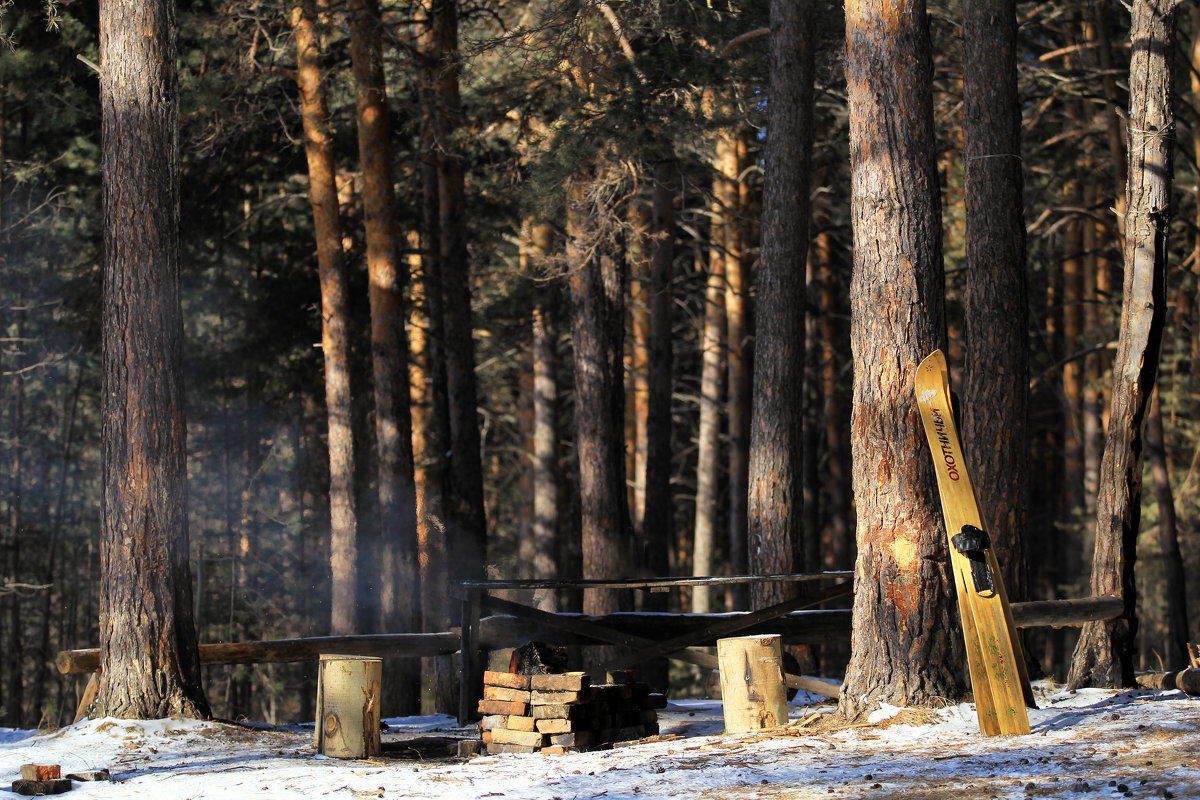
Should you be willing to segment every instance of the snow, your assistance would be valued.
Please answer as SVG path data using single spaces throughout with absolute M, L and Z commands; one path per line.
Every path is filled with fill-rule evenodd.
M 933 711 L 887 707 L 876 721 L 857 725 L 833 725 L 831 705 L 807 705 L 819 698 L 803 696 L 792 704 L 790 727 L 761 733 L 724 735 L 719 702 L 674 700 L 659 716 L 664 740 L 626 745 L 606 751 L 560 755 L 481 756 L 466 761 L 444 755 L 457 739 L 475 734 L 444 716 L 391 719 L 384 735 L 385 753 L 379 758 L 342 761 L 314 754 L 311 726 L 247 726 L 177 719 L 146 721 L 96 719 L 46 733 L 0 729 L 0 798 L 17 796 L 6 790 L 24 763 L 62 764 L 63 774 L 108 768 L 112 782 L 75 783 L 70 798 L 400 798 L 544 800 L 667 798 L 798 800 L 805 798 L 1090 798 L 1200 798 L 1200 701 L 1179 692 L 1084 690 L 1074 693 L 1038 683 L 1039 710 L 1031 711 L 1031 736 L 989 738 L 980 736 L 972 707 L 964 704 Z

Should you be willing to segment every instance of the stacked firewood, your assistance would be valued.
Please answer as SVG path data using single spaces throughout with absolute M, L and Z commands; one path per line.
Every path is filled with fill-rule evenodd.
M 484 674 L 484 699 L 479 702 L 483 743 L 488 753 L 559 753 L 608 747 L 617 742 L 635 740 L 658 734 L 657 709 L 665 707 L 667 698 L 623 672 L 604 673 L 602 682 L 593 683 L 591 676 L 583 672 L 526 675 L 489 671 Z

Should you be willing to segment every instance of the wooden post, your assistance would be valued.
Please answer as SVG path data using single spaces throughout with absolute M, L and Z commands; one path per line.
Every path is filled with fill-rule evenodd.
M 717 646 L 724 720 L 726 733 L 740 733 L 785 725 L 788 717 L 780 635 L 762 635 L 719 639 Z
M 318 675 L 315 745 L 318 753 L 337 758 L 361 758 L 380 754 L 380 703 L 382 659 L 340 655 L 320 655 Z

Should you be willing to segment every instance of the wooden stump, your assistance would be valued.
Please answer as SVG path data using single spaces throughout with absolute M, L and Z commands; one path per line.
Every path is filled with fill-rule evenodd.
M 357 656 L 335 655 L 321 655 L 319 661 L 315 743 L 318 753 L 337 758 L 360 758 L 374 756 L 380 754 L 380 707 L 382 659 Z
M 780 635 L 763 635 L 720 639 L 717 644 L 722 704 L 726 733 L 739 733 L 781 726 L 787 724 L 787 692 L 784 680 Z

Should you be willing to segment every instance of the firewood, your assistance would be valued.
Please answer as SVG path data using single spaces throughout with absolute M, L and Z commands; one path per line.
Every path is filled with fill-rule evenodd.
M 571 673 L 538 675 L 530 676 L 530 688 L 535 691 L 547 691 L 578 692 L 590 687 L 590 678 L 586 672 L 572 672 Z
M 530 732 L 536 730 L 536 723 L 539 721 L 530 716 L 514 716 L 507 717 L 503 725 L 497 727 L 503 727 L 509 730 Z
M 492 730 L 491 743 L 510 744 L 540 747 L 547 743 L 543 734 L 536 732 L 517 731 L 500 728 Z
M 527 754 L 539 752 L 541 747 L 493 742 L 486 746 L 488 755 L 513 753 L 520 754 Z
M 478 704 L 478 710 L 480 714 L 484 715 L 525 716 L 529 708 L 527 703 L 515 701 L 480 700 Z
M 531 688 L 530 681 L 532 676 L 496 671 L 485 671 L 483 679 L 485 686 L 495 686 L 521 690 L 528 690 Z
M 570 733 L 581 729 L 578 723 L 574 723 L 568 719 L 540 719 L 536 721 L 536 728 L 539 732 L 547 734 L 553 734 Z
M 50 765 L 25 764 L 20 767 L 21 775 L 22 779 L 33 781 L 40 781 L 53 780 L 61 778 L 61 766 L 56 764 Z
M 515 689 L 497 686 L 484 685 L 484 700 L 491 700 L 527 703 L 531 702 L 531 692 L 524 690 Z
M 564 705 L 588 702 L 592 697 L 592 689 L 587 689 L 578 691 L 531 691 L 529 702 L 534 705 Z

